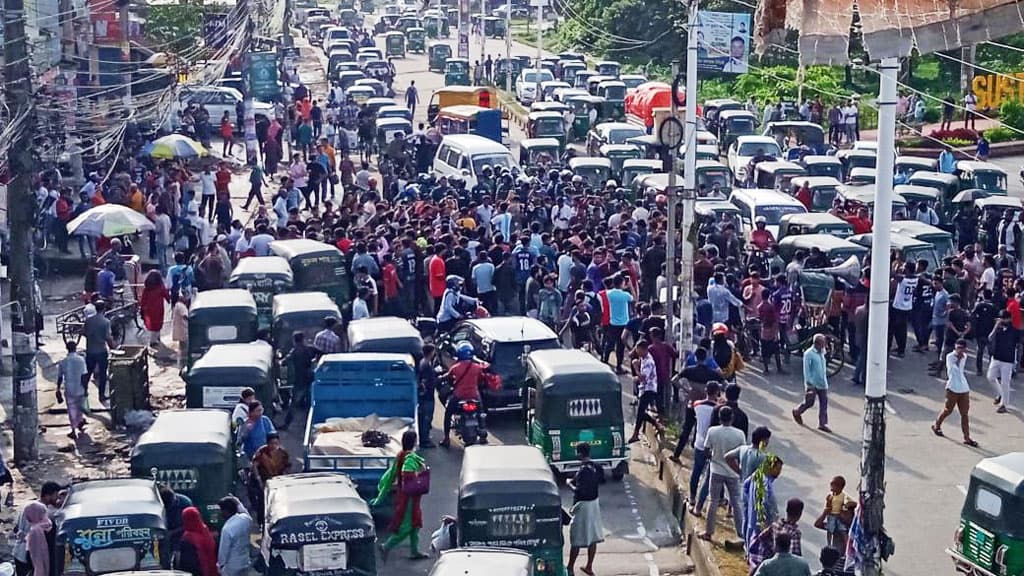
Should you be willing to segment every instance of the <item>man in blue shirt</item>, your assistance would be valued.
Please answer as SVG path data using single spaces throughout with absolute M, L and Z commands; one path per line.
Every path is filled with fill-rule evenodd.
M 481 251 L 478 255 L 477 260 L 472 269 L 471 273 L 477 295 L 485 308 L 493 313 L 497 313 L 497 305 L 496 288 L 493 281 L 495 271 L 495 267 L 486 252 Z
M 624 279 L 621 275 L 616 275 L 613 279 L 613 288 L 606 293 L 609 309 L 609 324 L 606 329 L 602 354 L 602 361 L 608 363 L 613 346 L 616 353 L 616 368 L 617 373 L 623 373 L 622 364 L 624 357 L 624 343 L 622 339 L 622 334 L 630 319 L 630 311 L 633 300 L 632 295 L 623 289 Z
M 804 401 L 792 410 L 793 419 L 799 424 L 803 425 L 802 414 L 814 405 L 816 398 L 819 403 L 818 415 L 819 421 L 818 429 L 827 433 L 832 432 L 828 426 L 828 388 L 826 362 L 824 351 L 826 340 L 824 334 L 818 334 L 814 336 L 813 345 L 803 354 L 803 375 L 805 386 L 805 394 Z
M 102 299 L 109 301 L 113 299 L 115 286 L 114 286 L 116 275 L 114 271 L 114 262 L 109 259 L 105 262 L 104 269 L 99 272 L 97 276 L 97 291 Z

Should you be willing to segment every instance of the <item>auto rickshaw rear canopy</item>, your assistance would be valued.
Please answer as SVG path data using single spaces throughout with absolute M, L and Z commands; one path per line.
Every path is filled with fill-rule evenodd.
M 459 548 L 443 551 L 431 569 L 429 576 L 462 576 L 487 574 L 491 576 L 529 576 L 533 574 L 533 561 L 530 554 L 522 550 L 507 548 L 487 548 L 474 546 L 469 548 Z
M 1024 497 L 1024 452 L 1013 452 L 981 460 L 972 470 L 972 477 L 1001 490 L 1019 497 Z
M 246 290 L 240 289 L 216 289 L 199 292 L 195 298 L 189 310 L 189 318 L 193 319 L 204 315 L 209 311 L 222 311 L 232 316 L 239 315 L 250 315 L 255 318 L 257 311 L 255 301 L 251 294 Z
M 215 409 L 186 409 L 184 410 L 167 410 L 160 412 L 151 427 L 141 436 L 131 452 L 131 461 L 141 460 L 149 467 L 173 466 L 180 467 L 184 464 L 195 465 L 220 465 L 229 457 L 232 445 L 230 416 L 226 411 Z
M 294 258 L 298 257 L 314 255 L 341 255 L 340 250 L 335 246 L 318 241 L 309 239 L 292 239 L 288 240 L 278 240 L 270 243 L 270 248 L 273 253 L 290 261 Z
M 465 449 L 460 479 L 459 508 L 482 509 L 498 506 L 530 504 L 543 507 L 561 507 L 559 491 L 547 462 L 540 450 L 532 446 L 504 446 L 472 446 Z
M 273 358 L 273 348 L 261 340 L 248 343 L 219 344 L 213 346 L 198 360 L 193 364 L 188 374 L 189 384 L 198 384 L 255 383 L 267 381 L 270 377 Z
M 423 341 L 419 331 L 408 321 L 402 318 L 390 316 L 354 320 L 348 323 L 347 336 L 349 351 L 354 352 L 407 353 L 419 358 L 422 354 Z
M 130 478 L 92 480 L 75 483 L 69 489 L 63 505 L 57 512 L 53 520 L 57 528 L 57 542 L 66 543 L 69 536 L 81 530 L 97 529 L 97 519 L 103 517 L 115 517 L 126 520 L 128 525 L 133 529 L 147 528 L 162 533 L 166 530 L 164 508 L 154 481 L 150 479 Z
M 279 256 L 271 256 L 259 257 L 253 257 L 241 258 L 235 266 L 230 276 L 229 283 L 233 283 L 248 277 L 264 277 L 289 283 L 293 282 L 293 273 L 286 259 Z
M 278 294 L 273 297 L 273 315 L 275 319 L 284 316 L 294 314 L 306 314 L 314 312 L 321 312 L 321 319 L 329 315 L 340 318 L 338 307 L 325 292 L 295 292 L 297 293 Z
M 304 536 L 311 532 L 310 524 L 324 522 L 328 530 L 313 531 L 317 533 L 329 532 L 337 536 L 328 541 L 372 540 L 375 536 L 374 523 L 367 504 L 359 495 L 353 481 L 346 475 L 327 472 L 316 472 L 277 476 L 266 481 L 266 519 L 272 547 L 283 549 L 300 549 L 303 545 L 324 541 L 305 542 Z

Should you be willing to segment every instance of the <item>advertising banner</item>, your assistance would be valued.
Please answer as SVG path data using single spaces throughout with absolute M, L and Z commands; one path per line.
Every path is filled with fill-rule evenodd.
M 249 73 L 249 86 L 255 98 L 264 101 L 270 101 L 278 95 L 279 91 L 277 64 L 277 57 L 275 53 L 269 52 L 256 52 L 249 55 L 250 60 Z
M 747 72 L 750 50 L 751 15 L 746 13 L 702 12 L 698 14 L 699 25 L 698 36 L 698 71 L 702 73 L 719 73 L 738 74 Z
M 470 22 L 470 5 L 469 0 L 459 0 L 459 21 L 458 25 L 459 31 L 457 53 L 458 58 L 470 58 L 469 50 Z

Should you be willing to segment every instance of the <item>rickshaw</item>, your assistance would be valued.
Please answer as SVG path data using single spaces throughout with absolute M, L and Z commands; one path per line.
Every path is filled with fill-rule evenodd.
M 782 161 L 764 161 L 759 163 L 755 166 L 754 183 L 754 188 L 767 189 L 788 190 L 790 186 L 790 181 L 794 178 L 803 176 L 807 173 L 801 165 L 790 162 Z
M 611 470 L 613 480 L 621 480 L 628 471 L 628 448 L 625 442 L 621 397 L 622 391 L 619 379 L 609 366 L 583 350 L 541 350 L 532 352 L 526 357 L 527 375 L 526 401 L 524 405 L 524 422 L 527 442 L 541 450 L 553 471 L 558 475 L 570 474 L 579 469 L 581 463 L 576 457 L 574 446 L 582 441 L 591 444 L 591 457 L 595 463 Z
M 151 426 L 139 439 L 131 451 L 130 468 L 132 477 L 154 480 L 190 498 L 209 526 L 219 529 L 222 520 L 217 502 L 221 498 L 235 492 L 236 456 L 229 413 L 223 410 L 186 409 L 161 411 Z
M 415 27 L 406 31 L 408 39 L 408 49 L 410 52 L 414 52 L 422 54 L 425 53 L 426 36 L 426 32 L 423 28 Z
M 417 17 L 405 15 L 400 17 L 397 25 L 399 30 L 405 33 L 414 28 L 422 28 L 420 20 Z
M 627 139 L 625 143 L 637 147 L 641 152 L 642 158 L 652 160 L 661 159 L 661 152 L 662 148 L 658 135 L 646 134 L 639 136 L 635 136 Z
M 376 92 L 373 87 L 362 85 L 354 85 L 344 90 L 346 98 L 350 98 L 358 105 L 362 105 L 371 98 L 376 97 Z
M 563 60 L 559 62 L 559 76 L 562 81 L 566 82 L 572 86 L 575 84 L 575 80 L 576 74 L 580 71 L 586 70 L 586 64 L 585 62 L 573 59 L 574 60 Z
M 350 321 L 347 328 L 347 351 L 355 353 L 359 352 L 374 353 L 393 353 L 408 354 L 414 359 L 416 366 L 423 357 L 423 340 L 420 333 L 408 320 L 391 315 Z
M 853 211 L 863 206 L 872 214 L 875 201 L 876 189 L 875 185 L 861 185 L 843 184 L 838 189 L 837 196 L 843 203 L 848 212 Z M 907 218 L 907 201 L 900 195 L 894 192 L 892 203 L 892 220 Z
M 297 332 L 304 333 L 306 345 L 312 345 L 316 333 L 323 329 L 325 318 L 332 317 L 341 322 L 341 314 L 337 305 L 324 292 L 300 292 L 288 294 L 280 294 L 273 298 L 273 317 L 271 335 L 274 351 L 274 361 L 271 369 L 272 381 L 276 382 L 278 391 L 290 401 L 294 394 L 293 390 L 295 381 L 291 365 L 283 366 L 281 361 L 291 351 L 293 344 L 293 335 Z
M 559 101 L 551 100 L 547 100 L 545 101 L 536 101 L 530 104 L 529 112 L 543 112 L 547 111 L 556 112 L 561 115 L 566 111 L 570 109 L 569 106 Z
M 716 223 L 721 222 L 723 214 L 727 215 L 726 221 L 730 222 L 739 230 L 741 225 L 740 220 L 740 211 L 738 207 L 726 200 L 699 198 L 694 202 L 694 210 L 698 220 L 710 220 Z
M 797 342 L 784 348 L 787 353 L 802 353 L 812 346 L 814 337 L 819 334 L 825 335 L 824 351 L 828 376 L 835 376 L 844 368 L 845 356 L 843 334 L 834 334 L 829 315 L 829 309 L 832 305 L 836 279 L 836 275 L 822 271 L 806 270 L 799 273 L 799 286 L 803 307 L 799 310 L 796 330 Z M 859 273 L 859 262 L 862 258 L 852 257 Z M 849 276 L 842 277 L 845 282 L 856 281 Z
M 375 122 L 375 141 L 378 152 L 383 152 L 399 133 L 404 137 L 410 136 L 413 130 L 413 126 L 411 122 L 404 118 L 391 117 L 389 118 L 378 118 Z
M 957 252 L 952 233 L 942 229 L 916 220 L 907 220 L 893 221 L 891 227 L 892 232 L 913 238 L 931 244 L 937 253 L 937 257 L 941 260 L 948 256 L 952 256 Z
M 959 178 L 955 175 L 934 171 L 919 170 L 910 175 L 907 182 L 908 185 L 923 186 L 934 188 L 940 193 L 941 203 L 945 213 L 940 215 L 947 220 L 951 219 L 953 210 L 953 200 L 961 190 Z
M 728 149 L 739 136 L 756 134 L 757 116 L 748 111 L 741 109 L 730 109 L 719 112 L 716 119 L 718 144 L 720 154 L 725 154 Z
M 780 218 L 778 240 L 789 236 L 807 234 L 825 234 L 845 239 L 853 235 L 853 229 L 851 224 L 845 220 L 827 212 L 809 212 L 802 213 L 785 214 Z
M 530 138 L 521 141 L 519 147 L 519 164 L 527 169 L 531 167 L 536 167 L 539 169 L 547 169 L 560 165 L 560 155 L 563 148 L 563 143 L 559 140 L 555 138 Z
M 346 475 L 329 472 L 312 472 L 277 476 L 266 481 L 264 500 L 265 519 L 261 552 L 268 576 L 302 576 L 328 573 L 349 576 L 377 576 L 377 569 L 375 545 L 376 537 L 374 521 L 367 504 L 359 495 L 352 480 Z
M 405 42 L 406 40 L 405 33 L 400 31 L 392 31 L 384 34 L 386 54 L 387 57 L 405 57 Z
M 877 168 L 877 154 L 873 151 L 869 150 L 847 149 L 838 152 L 835 156 L 839 159 L 843 166 L 844 179 L 848 176 L 853 168 L 861 167 L 874 169 Z
M 598 88 L 603 81 L 613 81 L 617 79 L 614 77 L 597 74 L 588 78 L 586 88 L 591 95 L 598 96 Z
M 245 289 L 220 289 L 199 292 L 193 301 L 188 313 L 188 328 L 186 370 L 215 344 L 243 343 L 255 340 L 258 332 L 258 310 L 253 296 Z
M 384 16 L 400 16 L 401 12 L 401 6 L 393 3 L 385 4 L 384 11 Z
M 959 524 L 954 534 L 954 546 L 945 550 L 952 559 L 957 572 L 969 575 L 992 576 L 996 575 L 1017 576 L 1024 574 L 1024 452 L 1014 452 L 983 459 L 974 466 L 961 511 Z
M 606 80 L 599 83 L 597 88 L 596 95 L 605 99 L 604 105 L 605 111 L 605 116 L 612 119 L 620 120 L 625 118 L 625 103 L 626 87 L 623 82 L 616 80 Z
M 541 82 L 541 92 L 543 97 L 533 102 L 531 105 L 540 103 L 544 104 L 544 101 L 551 101 L 555 100 L 554 95 L 558 90 L 571 89 L 571 87 L 568 83 L 558 80 L 550 80 Z M 560 102 L 552 102 L 555 104 L 564 105 Z
M 452 50 L 449 45 L 441 43 L 430 44 L 428 51 L 428 67 L 429 71 L 438 72 L 444 72 L 446 63 L 452 56 Z
M 530 112 L 527 117 L 527 127 L 526 132 L 529 138 L 533 139 L 540 138 L 552 138 L 558 140 L 560 148 L 559 153 L 565 148 L 567 137 L 565 123 L 561 113 L 554 111 L 539 111 L 537 112 Z
M 646 174 L 651 174 L 661 172 L 664 167 L 662 160 L 653 160 L 644 158 L 636 159 L 631 158 L 623 161 L 621 168 L 621 185 L 626 186 L 633 182 L 636 177 Z
M 470 86 L 469 65 L 469 60 L 462 58 L 446 58 L 444 67 L 445 81 L 445 86 Z
M 728 195 L 732 189 L 731 181 L 731 174 L 727 166 L 716 160 L 698 160 L 696 164 L 696 180 L 699 194 L 700 191 L 710 192 L 716 190 L 726 195 Z
M 538 576 L 566 576 L 563 554 L 562 508 L 558 487 L 543 453 L 534 446 L 471 446 L 464 450 L 458 495 L 457 514 L 457 537 L 459 547 L 497 547 L 521 549 L 533 555 L 534 573 Z
M 341 307 L 350 302 L 350 285 L 347 262 L 339 249 L 332 245 L 309 239 L 293 239 L 291 240 L 278 240 L 271 243 L 270 248 L 272 253 L 287 260 L 292 270 L 294 279 L 294 289 L 298 291 L 317 291 L 324 292 Z
M 705 101 L 702 106 L 702 116 L 706 129 L 715 135 L 719 132 L 719 128 L 720 114 L 727 111 L 744 111 L 743 104 L 731 98 L 725 98 L 721 99 L 710 99 Z
M 649 81 L 646 75 L 640 74 L 620 74 L 619 79 L 625 83 L 628 91 L 631 91 L 643 84 L 647 83 Z
M 801 249 L 808 253 L 813 248 L 818 248 L 832 263 L 846 261 L 850 256 L 855 256 L 863 262 L 870 249 L 859 243 L 853 241 L 853 236 L 846 238 L 841 238 L 828 233 L 809 233 L 805 234 L 787 235 L 778 241 L 778 254 L 787 263 L 793 259 L 796 251 Z
M 1020 198 L 1004 196 L 990 196 L 992 197 L 979 198 L 974 201 L 974 208 L 980 222 L 984 222 L 988 220 L 991 212 L 995 212 L 997 216 L 1002 217 L 1006 210 L 1018 213 L 1022 211 L 1022 202 Z M 1015 213 L 1015 217 L 1020 215 Z
M 271 321 L 271 304 L 273 295 L 290 291 L 293 285 L 293 275 L 287 261 L 277 256 L 249 257 L 240 259 L 232 271 L 229 281 L 229 287 L 243 289 L 249 292 L 256 303 L 259 329 L 269 328 Z
M 614 61 L 600 61 L 596 63 L 595 67 L 597 74 L 617 79 L 621 72 L 621 63 Z
M 459 9 L 456 7 L 450 7 L 445 10 L 448 22 L 456 27 L 460 26 L 459 15 Z
M 898 233 L 891 233 L 889 238 L 891 250 L 895 251 L 902 262 L 907 263 L 915 263 L 920 260 L 925 260 L 928 264 L 928 270 L 933 271 L 937 270 L 941 263 L 936 250 L 932 244 Z M 851 236 L 849 241 L 862 246 L 869 250 L 872 244 L 873 234 L 868 233 Z
M 342 26 L 350 27 L 359 25 L 361 21 L 357 12 L 353 9 L 342 9 L 339 13 L 339 21 Z
M 894 167 L 894 173 L 897 174 L 903 173 L 908 178 L 918 171 L 935 171 L 937 167 L 937 163 L 935 159 L 923 157 L 909 156 L 900 155 L 895 158 Z
M 222 344 L 214 346 L 195 362 L 185 377 L 185 407 L 190 408 L 213 408 L 231 411 L 238 402 L 241 390 L 247 386 L 256 392 L 256 398 L 261 401 L 269 412 L 273 412 L 273 402 L 276 398 L 277 392 L 272 376 L 273 351 L 270 345 L 260 339 L 249 343 Z
M 367 86 L 373 89 L 375 95 L 364 102 L 364 105 L 376 111 L 379 107 L 387 105 L 395 105 L 395 101 L 391 98 L 386 98 L 387 87 L 383 82 L 374 78 L 364 78 L 356 81 L 355 86 Z
M 825 154 L 827 148 L 823 129 L 819 124 L 803 121 L 784 121 L 780 122 L 769 122 L 765 127 L 762 135 L 773 137 L 783 149 L 789 148 L 794 149 L 804 145 L 810 150 L 810 154 L 817 155 Z
M 339 10 L 351 9 L 355 9 L 355 0 L 341 0 L 338 4 Z
M 806 155 L 800 163 L 805 167 L 808 176 L 826 176 L 841 180 L 843 171 L 842 164 L 838 158 L 834 156 L 816 155 Z
M 423 26 L 428 37 L 432 39 L 442 38 L 446 38 L 450 36 L 450 24 L 449 20 L 445 14 L 438 10 L 429 10 L 424 13 L 423 20 Z
M 614 177 L 621 180 L 623 163 L 627 160 L 632 159 L 641 159 L 641 153 L 639 149 L 634 146 L 627 144 L 606 144 L 599 147 L 599 152 L 602 157 L 610 160 Z
M 875 168 L 861 167 L 854 167 L 847 172 L 846 179 L 846 183 L 853 185 L 874 185 L 877 178 L 877 171 Z
M 944 211 L 941 200 L 941 193 L 934 188 L 926 186 L 901 184 L 894 186 L 893 191 L 906 199 L 909 204 L 919 205 L 920 203 L 924 203 L 935 210 L 940 219 L 940 223 L 946 222 Z
M 598 75 L 597 71 L 582 69 L 584 70 L 578 70 L 574 76 L 573 87 L 588 90 L 589 82 L 590 78 Z
M 789 193 L 795 197 L 797 197 L 799 190 L 806 184 L 811 193 L 811 206 L 807 209 L 812 212 L 827 212 L 832 206 L 833 200 L 837 197 L 838 189 L 843 185 L 839 180 L 829 176 L 799 176 L 791 179 Z
M 442 551 L 427 576 L 463 576 L 473 573 L 485 573 L 491 576 L 528 576 L 533 574 L 533 560 L 528 553 L 518 550 L 506 548 L 458 548 Z M 452 542 L 458 541 L 454 534 L 454 526 L 452 526 Z
M 484 33 L 487 37 L 494 38 L 504 38 L 506 33 L 506 23 L 504 18 L 488 16 L 483 18 Z
M 581 176 L 588 185 L 597 189 L 603 189 L 606 182 L 613 177 L 612 168 L 612 162 L 609 158 L 581 157 L 576 157 L 569 160 L 569 169 L 576 175 Z
M 349 94 L 348 89 L 356 85 L 356 82 L 366 78 L 365 73 L 359 70 L 347 70 L 345 71 L 339 71 L 336 75 L 336 84 L 345 92 L 346 96 Z M 364 99 L 368 98 L 371 96 L 365 96 Z M 372 89 L 369 94 L 373 94 Z
M 575 141 L 585 139 L 590 129 L 589 110 L 594 106 L 593 97 L 588 94 L 574 94 L 564 99 L 564 103 L 572 109 L 574 116 L 574 121 L 572 129 Z
M 161 569 L 161 557 L 168 553 L 165 513 L 155 482 L 151 479 L 133 478 L 120 478 L 76 482 L 69 487 L 63 504 L 53 517 L 56 549 L 52 557 L 54 573 L 63 576 L 96 576 L 113 572 Z
M 520 60 L 515 58 L 499 58 L 494 61 L 493 76 L 494 84 L 503 89 L 506 85 L 509 74 L 513 81 L 517 78 L 522 70 L 522 64 Z
M 956 174 L 960 181 L 960 190 L 973 189 L 981 189 L 992 195 L 1007 195 L 1007 176 L 1006 172 L 994 164 L 987 162 L 961 160 L 956 163 Z
M 374 13 L 375 9 L 375 4 L 374 0 L 360 0 L 360 9 L 363 14 L 370 14 Z
M 375 115 L 376 119 L 393 118 L 401 118 L 412 121 L 412 113 L 407 107 L 399 105 L 387 105 L 389 106 L 384 106 L 378 109 Z

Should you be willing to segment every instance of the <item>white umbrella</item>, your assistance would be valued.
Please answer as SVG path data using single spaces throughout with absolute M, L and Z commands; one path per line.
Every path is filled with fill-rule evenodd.
M 125 206 L 114 204 L 104 204 L 88 210 L 67 224 L 68 233 L 89 236 L 99 236 L 114 237 L 154 229 L 153 223 L 145 216 Z

